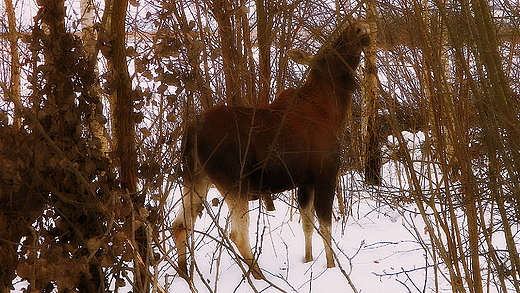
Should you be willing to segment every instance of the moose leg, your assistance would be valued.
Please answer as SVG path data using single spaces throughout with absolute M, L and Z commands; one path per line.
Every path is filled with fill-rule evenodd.
M 255 260 L 251 249 L 249 238 L 249 201 L 247 196 L 242 196 L 234 194 L 228 194 L 225 198 L 227 204 L 230 212 L 231 229 L 230 238 L 235 244 L 245 261 L 248 265 L 255 279 L 265 279 L 258 265 L 257 260 Z
M 194 175 L 193 181 L 184 178 L 183 195 L 181 201 L 182 205 L 181 210 L 172 225 L 173 236 L 177 246 L 179 271 L 187 275 L 187 266 L 186 262 L 187 258 L 188 238 L 193 231 L 193 229 L 197 215 L 202 211 L 203 207 L 202 203 L 205 199 L 211 183 L 207 179 L 203 178 L 202 174 Z
M 325 251 L 326 255 L 327 264 L 327 268 L 335 267 L 335 262 L 334 262 L 332 246 L 331 227 L 331 223 L 324 223 L 320 221 L 320 231 L 324 244 Z
M 298 197 L 299 207 L 302 223 L 302 228 L 304 233 L 305 245 L 305 253 L 304 262 L 310 262 L 313 260 L 312 251 L 312 237 L 314 229 L 314 213 L 312 204 L 310 204 L 313 196 L 313 190 L 308 187 L 298 187 Z
M 260 201 L 263 201 L 268 212 L 269 211 L 274 211 L 276 210 L 274 205 L 273 198 L 272 194 L 268 193 L 262 193 L 260 197 Z
M 331 230 L 332 222 L 332 206 L 334 198 L 335 190 L 335 181 L 330 184 L 324 184 L 320 186 L 316 189 L 316 193 L 314 199 L 314 205 L 315 209 L 320 225 L 320 233 L 323 239 L 326 256 L 327 263 L 327 267 L 330 268 L 335 266 L 334 257 L 333 259 L 332 240 Z

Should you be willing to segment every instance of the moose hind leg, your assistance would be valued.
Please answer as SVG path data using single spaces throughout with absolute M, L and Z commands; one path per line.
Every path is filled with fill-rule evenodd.
M 305 251 L 304 262 L 310 262 L 313 260 L 312 245 L 312 237 L 314 229 L 314 214 L 313 205 L 311 204 L 313 196 L 313 189 L 306 187 L 298 187 L 298 197 L 299 207 L 302 223 L 302 228 L 304 233 L 305 245 Z
M 231 230 L 230 235 L 230 239 L 234 242 L 240 253 L 249 267 L 255 279 L 265 279 L 256 260 L 253 255 L 250 244 L 249 235 L 249 202 L 247 197 L 236 196 L 235 194 L 228 194 L 225 198 L 227 204 L 230 212 Z
M 187 262 L 188 238 L 193 231 L 193 229 L 197 215 L 202 211 L 203 207 L 202 203 L 205 199 L 211 183 L 200 175 L 199 175 L 192 181 L 185 179 L 184 181 L 183 194 L 181 201 L 182 206 L 178 215 L 172 225 L 173 236 L 177 247 L 179 270 L 186 275 L 188 275 Z
M 331 223 L 324 223 L 320 221 L 320 233 L 322 237 L 324 243 L 324 247 L 326 255 L 327 264 L 327 268 L 330 268 L 335 267 L 335 264 L 333 256 L 332 244 L 331 227 Z

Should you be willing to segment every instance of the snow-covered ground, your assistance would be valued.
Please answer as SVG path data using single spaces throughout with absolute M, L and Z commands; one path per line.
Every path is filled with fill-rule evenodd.
M 206 211 L 196 224 L 196 229 L 212 235 L 214 239 L 203 234 L 196 235 L 196 261 L 200 274 L 194 278 L 194 286 L 200 292 L 295 292 L 355 292 L 353 286 L 359 292 L 434 292 L 435 282 L 431 268 L 427 272 L 424 268 L 432 264 L 421 244 L 413 237 L 414 233 L 423 231 L 424 226 L 420 217 L 410 219 L 389 208 L 380 206 L 366 194 L 354 205 L 354 216 L 333 223 L 334 250 L 339 260 L 340 267 L 326 269 L 326 264 L 321 237 L 315 232 L 313 241 L 315 262 L 303 264 L 304 240 L 297 210 L 286 203 L 275 200 L 277 210 L 273 212 L 259 212 L 258 201 L 250 202 L 251 216 L 250 238 L 253 246 L 262 247 L 259 263 L 268 281 L 251 279 L 251 284 L 243 279 L 243 275 L 233 256 L 215 240 L 222 240 L 213 224 L 213 220 Z M 167 292 L 189 292 L 190 288 L 184 279 L 177 277 L 172 271 L 172 278 L 166 281 Z M 226 225 L 227 211 L 224 205 L 210 208 L 218 216 L 221 227 Z M 440 287 L 449 291 L 449 283 L 440 281 Z M 218 192 L 211 190 L 208 199 L 218 196 Z M 257 234 L 263 236 L 256 245 Z M 200 275 L 208 284 L 203 284 Z M 220 265 L 216 260 L 221 256 Z M 260 224 L 255 225 L 258 219 Z M 291 210 L 293 214 L 290 220 Z
M 258 201 L 250 202 L 251 213 L 250 237 L 253 247 L 262 247 L 259 262 L 267 281 L 251 279 L 250 283 L 244 279 L 242 271 L 234 255 L 220 244 L 222 238 L 211 217 L 206 210 L 196 223 L 197 232 L 195 237 L 196 253 L 195 258 L 199 272 L 194 278 L 194 288 L 199 292 L 311 292 L 315 293 L 354 292 L 353 286 L 359 292 L 373 293 L 380 292 L 434 292 L 435 282 L 431 269 L 426 273 L 425 267 L 431 264 L 426 252 L 413 235 L 415 227 L 418 231 L 424 228 L 420 217 L 414 218 L 414 224 L 410 224 L 410 219 L 387 207 L 379 205 L 365 191 L 351 208 L 353 214 L 333 223 L 334 250 L 340 262 L 335 268 L 327 269 L 322 240 L 318 234 L 314 233 L 313 246 L 314 262 L 303 264 L 304 248 L 304 240 L 298 210 L 282 200 L 275 200 L 276 211 L 270 212 L 260 211 Z M 169 292 L 179 293 L 192 291 L 185 280 L 177 275 L 167 262 L 160 273 L 162 286 Z M 221 227 L 226 227 L 228 211 L 224 203 L 210 209 L 218 219 Z M 220 197 L 214 188 L 208 195 L 208 201 Z M 23 292 L 26 282 L 20 282 L 15 292 Z M 441 283 L 443 288 L 449 293 L 449 283 Z M 175 253 L 171 252 L 170 257 L 175 258 Z M 120 292 L 129 292 L 123 288 Z

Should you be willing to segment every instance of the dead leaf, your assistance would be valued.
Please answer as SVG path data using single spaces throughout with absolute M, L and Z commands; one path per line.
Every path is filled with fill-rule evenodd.
M 86 241 L 85 246 L 89 251 L 94 251 L 99 249 L 103 243 L 103 239 L 100 237 L 94 237 L 90 238 Z
M 151 133 L 149 129 L 147 128 L 141 128 L 140 130 L 143 135 L 147 137 L 151 136 Z

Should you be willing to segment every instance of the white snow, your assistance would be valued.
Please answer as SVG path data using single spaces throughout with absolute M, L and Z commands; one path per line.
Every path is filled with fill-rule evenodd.
M 425 267 L 432 262 L 426 259 L 426 252 L 414 237 L 409 222 L 402 215 L 386 207 L 375 207 L 377 203 L 368 197 L 359 201 L 355 206 L 355 216 L 350 216 L 346 222 L 336 221 L 333 225 L 334 251 L 339 259 L 339 266 L 327 270 L 321 237 L 315 232 L 313 242 L 314 262 L 303 264 L 304 240 L 297 209 L 293 208 L 292 222 L 290 218 L 291 206 L 281 201 L 275 201 L 276 211 L 259 213 L 258 201 L 250 202 L 251 218 L 250 236 L 253 248 L 258 234 L 263 236 L 255 247 L 262 247 L 259 263 L 268 281 L 279 287 L 278 289 L 261 280 L 251 280 L 257 292 L 304 292 L 355 292 L 349 284 L 346 274 L 358 292 L 419 292 L 414 288 L 419 286 L 420 292 L 434 292 L 435 285 L 431 268 L 428 272 L 432 275 L 427 277 Z M 243 275 L 233 256 L 224 249 L 219 268 L 216 261 L 219 255 L 219 243 L 209 237 L 198 234 L 196 242 L 197 249 L 195 259 L 200 272 L 210 285 L 211 291 L 222 292 L 255 292 L 251 285 L 242 278 Z M 209 228 L 214 225 L 211 217 L 205 212 L 196 224 L 196 230 L 208 232 L 215 239 L 222 240 L 216 230 Z M 172 276 L 167 285 L 169 292 L 190 292 L 189 287 L 184 279 Z M 221 227 L 226 226 L 227 210 L 224 203 L 224 207 L 210 207 L 218 217 Z M 202 292 L 211 292 L 202 282 L 200 276 L 196 276 L 194 280 L 195 288 Z M 423 226 L 419 218 L 415 218 L 414 226 L 421 230 Z M 208 199 L 219 196 L 216 190 L 211 190 Z M 448 289 L 450 284 L 441 287 Z

